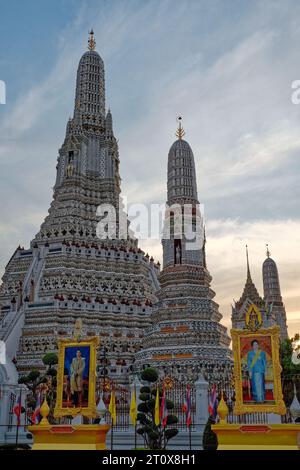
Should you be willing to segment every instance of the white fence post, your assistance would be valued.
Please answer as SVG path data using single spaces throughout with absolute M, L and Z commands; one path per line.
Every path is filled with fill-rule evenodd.
M 196 410 L 196 417 L 195 422 L 197 430 L 201 430 L 206 423 L 208 419 L 208 387 L 209 385 L 208 383 L 201 374 L 195 383 L 195 388 Z

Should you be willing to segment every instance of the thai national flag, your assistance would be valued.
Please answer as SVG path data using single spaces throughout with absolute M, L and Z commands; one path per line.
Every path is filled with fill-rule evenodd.
M 192 422 L 191 413 L 191 399 L 190 386 L 188 383 L 187 387 L 186 392 L 185 402 L 183 406 L 183 410 L 186 416 L 186 424 L 189 428 Z
M 167 411 L 166 400 L 165 387 L 163 387 L 163 394 L 160 409 L 160 418 L 162 426 L 165 427 L 167 423 L 168 409 Z
M 40 415 L 41 401 L 40 392 L 38 395 L 36 404 L 34 412 L 32 416 L 32 419 L 34 424 L 38 424 L 40 420 Z
M 17 403 L 14 407 L 13 409 L 13 413 L 17 416 L 17 425 L 20 426 L 20 418 L 22 410 L 21 401 L 21 392 L 20 394 Z
M 217 398 L 217 394 L 216 385 L 214 384 L 212 388 L 210 396 L 208 410 L 211 417 L 216 418 L 217 414 L 217 404 L 218 406 Z

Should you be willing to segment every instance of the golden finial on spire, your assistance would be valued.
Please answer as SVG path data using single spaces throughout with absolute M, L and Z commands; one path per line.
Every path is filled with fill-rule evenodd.
M 269 246 L 267 243 L 266 246 L 266 250 L 267 248 L 266 254 L 269 259 L 271 254 L 269 250 Z
M 176 135 L 176 137 L 180 140 L 184 137 L 185 133 L 184 129 L 183 129 L 181 121 L 182 121 L 182 117 L 180 116 L 178 116 L 177 119 L 177 121 L 179 124 L 178 128 L 175 135 Z
M 92 28 L 89 34 L 88 47 L 88 48 L 90 51 L 94 51 L 95 50 L 96 42 L 94 38 L 94 33 Z

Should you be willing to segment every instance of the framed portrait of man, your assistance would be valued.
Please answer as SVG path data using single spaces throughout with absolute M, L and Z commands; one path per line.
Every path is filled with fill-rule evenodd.
M 279 356 L 279 346 L 280 330 L 278 326 L 267 328 L 261 328 L 256 331 L 231 329 L 234 357 L 234 372 L 236 399 L 234 410 L 234 414 L 242 414 L 252 412 L 268 412 L 272 413 L 285 414 L 286 410 L 282 395 L 281 378 L 281 368 Z
M 96 416 L 96 400 L 95 396 L 96 384 L 96 351 L 99 341 L 99 337 L 93 337 L 85 340 L 78 341 L 63 339 L 59 339 L 59 355 L 57 379 L 57 391 L 56 404 L 54 412 L 54 417 L 71 416 L 76 416 L 78 413 L 91 418 Z

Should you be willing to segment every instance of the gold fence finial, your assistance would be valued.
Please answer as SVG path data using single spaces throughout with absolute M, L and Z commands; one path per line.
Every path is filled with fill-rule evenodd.
M 96 42 L 94 38 L 94 33 L 92 28 L 89 34 L 88 47 L 88 48 L 90 51 L 94 51 L 95 50 Z
M 221 395 L 221 399 L 218 405 L 217 412 L 218 415 L 220 419 L 219 424 L 226 424 L 226 419 L 229 413 L 228 407 L 224 399 L 224 392 L 222 391 Z
M 50 412 L 50 410 L 49 406 L 47 402 L 46 395 L 43 402 L 43 403 L 41 406 L 40 411 L 41 417 L 42 415 L 42 419 L 39 424 L 39 425 L 43 426 L 44 425 L 49 425 L 49 422 L 47 418 Z
M 178 116 L 177 119 L 177 121 L 179 124 L 178 128 L 175 135 L 176 135 L 176 137 L 180 140 L 184 137 L 185 133 L 184 129 L 183 129 L 181 121 L 182 121 L 182 117 L 180 116 Z

